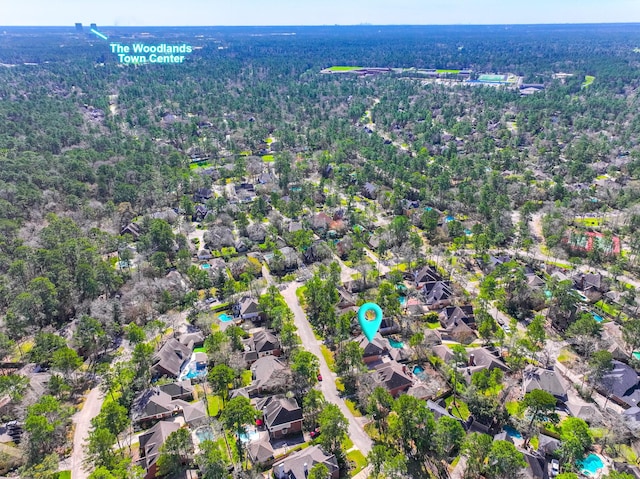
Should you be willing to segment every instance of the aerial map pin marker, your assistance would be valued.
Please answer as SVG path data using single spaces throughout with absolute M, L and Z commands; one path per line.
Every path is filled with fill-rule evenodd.
M 365 303 L 358 309 L 358 317 L 359 323 L 364 334 L 369 341 L 372 341 L 374 337 L 380 328 L 383 316 L 383 313 L 380 307 L 374 303 Z

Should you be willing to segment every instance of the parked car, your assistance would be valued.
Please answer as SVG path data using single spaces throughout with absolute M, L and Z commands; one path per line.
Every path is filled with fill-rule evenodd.
M 556 459 L 552 459 L 551 464 L 551 473 L 554 477 L 558 475 L 559 473 L 559 461 Z
M 321 428 L 317 427 L 309 433 L 311 438 L 315 438 L 319 436 L 320 434 L 320 429 Z
M 317 380 L 321 382 L 323 379 L 321 374 L 319 372 L 317 375 Z

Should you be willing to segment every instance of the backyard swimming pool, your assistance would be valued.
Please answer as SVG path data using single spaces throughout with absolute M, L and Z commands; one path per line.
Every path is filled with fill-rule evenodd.
M 246 434 L 240 434 L 239 437 L 242 442 L 250 442 L 255 440 L 259 438 L 259 433 L 256 428 L 248 428 Z
M 601 322 L 605 319 L 604 318 L 594 312 L 591 313 L 594 318 L 597 322 Z
M 206 440 L 215 440 L 213 432 L 209 426 L 204 426 L 200 428 L 199 428 L 194 431 L 194 433 L 198 440 L 198 444 Z
M 417 378 L 425 380 L 427 377 L 427 376 L 423 367 L 416 365 L 413 369 L 412 371 L 413 373 Z
M 514 438 L 518 439 L 522 439 L 522 437 L 521 433 L 514 428 L 510 426 L 504 426 L 503 429 L 508 435 Z
M 398 349 L 400 349 L 404 347 L 404 343 L 403 342 L 394 340 L 395 339 L 388 338 L 389 343 L 391 347 Z
M 233 317 L 226 314 L 227 313 L 223 313 L 219 315 L 218 319 L 222 322 L 228 322 L 233 320 Z
M 202 263 L 201 267 L 203 270 L 210 269 L 211 267 L 211 265 L 207 263 L 203 264 Z
M 598 455 L 591 453 L 581 462 L 578 463 L 578 465 L 581 469 L 582 474 L 592 477 L 595 477 L 598 471 L 604 467 L 603 461 Z

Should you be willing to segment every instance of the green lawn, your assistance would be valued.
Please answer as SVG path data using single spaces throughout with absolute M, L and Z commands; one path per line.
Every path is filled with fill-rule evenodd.
M 595 306 L 599 308 L 607 314 L 613 317 L 616 317 L 619 313 L 620 311 L 612 305 L 608 304 L 601 300 L 597 302 L 596 301 Z
M 222 401 L 221 397 L 212 395 L 208 395 L 207 398 L 208 407 L 210 416 L 214 417 L 218 416 L 219 412 L 223 408 Z
M 263 155 L 262 158 L 263 162 L 273 162 L 274 160 L 274 156 L 272 155 Z
M 437 69 L 436 72 L 438 74 L 459 74 L 460 72 L 460 70 L 452 69 Z
M 595 80 L 595 76 L 586 75 L 584 83 L 582 85 L 583 88 L 589 87 Z
M 347 451 L 353 447 L 354 445 L 351 439 L 347 436 L 342 443 L 343 450 Z
M 199 348 L 194 348 L 193 352 L 196 353 L 201 352 L 205 353 L 207 352 L 205 347 L 197 347 Z
M 327 346 L 323 344 L 323 345 L 320 346 L 322 354 L 328 366 L 331 371 L 335 372 L 335 362 L 333 354 L 327 347 Z
M 350 473 L 352 477 L 359 473 L 363 469 L 367 466 L 367 461 L 365 457 L 360 450 L 355 450 L 347 454 L 347 460 L 353 463 L 353 467 Z
M 328 71 L 343 72 L 357 70 L 361 69 L 364 67 L 354 66 L 332 66 L 327 69 Z
M 355 402 L 351 400 L 347 399 L 346 398 L 345 403 L 351 412 L 354 416 L 355 417 L 362 417 L 362 415 L 358 409 Z
M 242 372 L 241 377 L 243 387 L 249 385 L 252 381 L 252 372 L 249 370 L 247 370 Z
M 341 378 L 337 378 L 335 382 L 336 388 L 338 392 L 344 392 L 345 388 L 343 383 L 342 382 Z
M 71 479 L 71 471 L 67 471 L 69 470 L 65 471 L 61 471 L 56 474 L 56 479 Z
M 467 420 L 470 414 L 468 407 L 462 400 L 458 399 L 456 402 L 457 406 L 452 406 L 451 414 L 454 416 L 461 418 L 459 419 Z M 446 399 L 445 403 L 448 410 L 450 405 L 452 405 L 453 400 L 453 396 L 451 396 Z
M 520 412 L 520 410 L 519 405 L 517 401 L 510 401 L 505 404 L 505 407 L 508 413 L 512 416 L 518 416 Z

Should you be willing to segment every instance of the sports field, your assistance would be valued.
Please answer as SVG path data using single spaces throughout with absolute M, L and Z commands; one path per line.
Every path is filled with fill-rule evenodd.
M 483 82 L 504 82 L 507 80 L 507 76 L 505 75 L 487 74 L 483 74 L 478 76 L 478 81 Z
M 328 71 L 341 72 L 345 72 L 362 69 L 364 67 L 352 66 L 334 66 L 327 68 Z

